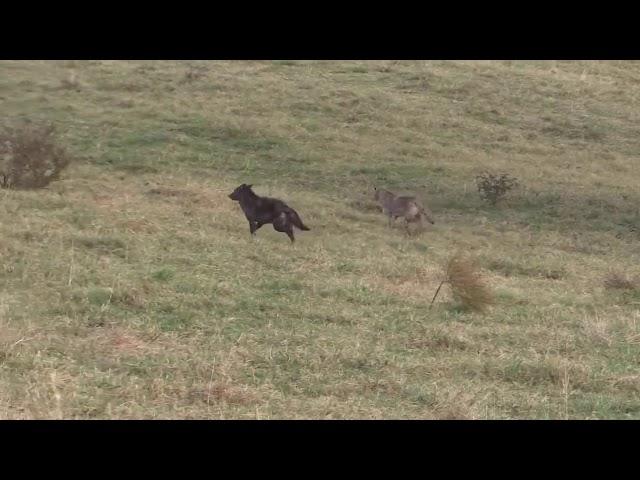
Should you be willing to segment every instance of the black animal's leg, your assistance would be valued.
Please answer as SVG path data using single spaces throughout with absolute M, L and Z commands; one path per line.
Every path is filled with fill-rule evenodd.
M 296 240 L 293 233 L 293 228 L 286 215 L 282 214 L 276 218 L 273 222 L 273 226 L 274 230 L 282 233 L 286 233 L 290 239 L 292 243 Z
M 284 232 L 288 235 L 288 237 L 290 238 L 292 245 L 295 241 L 295 238 L 291 227 L 289 227 L 289 229 Z
M 252 235 L 255 235 L 255 233 L 260 227 L 264 225 L 264 223 L 257 221 L 249 221 L 250 231 Z

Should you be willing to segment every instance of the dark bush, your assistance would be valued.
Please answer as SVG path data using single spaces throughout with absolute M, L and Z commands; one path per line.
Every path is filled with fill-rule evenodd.
M 476 182 L 479 193 L 482 199 L 493 205 L 499 200 L 505 196 L 507 192 L 519 185 L 518 180 L 508 174 L 493 174 L 488 172 L 484 172 L 476 177 Z
M 53 125 L 41 125 L 27 124 L 20 127 L 5 127 L 0 129 L 0 188 L 33 189 L 45 187 L 52 181 L 57 179 L 62 171 L 70 162 L 70 158 L 65 149 L 58 145 L 55 138 Z

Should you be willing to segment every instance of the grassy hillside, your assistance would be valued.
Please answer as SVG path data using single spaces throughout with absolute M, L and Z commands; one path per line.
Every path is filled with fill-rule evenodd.
M 302 61 L 240 62 L 1 61 L 0 66 L 0 106 L 5 124 L 23 119 L 55 121 L 61 141 L 78 158 L 58 181 L 39 191 L 0 190 L 0 418 L 640 418 L 640 288 L 604 288 L 609 272 L 640 275 L 639 62 L 306 62 Z M 241 182 L 253 183 L 256 193 L 284 198 L 313 230 L 299 234 L 295 245 L 266 225 L 252 241 L 243 214 L 227 195 Z M 463 310 L 444 287 L 432 309 L 428 308 L 446 260 L 457 250 L 475 257 L 497 300 L 485 315 Z M 373 184 L 419 193 L 436 215 L 436 224 L 417 235 L 407 237 L 400 225 L 390 230 L 371 202 Z M 512 174 L 522 185 L 494 208 L 480 201 L 473 177 L 485 169 Z

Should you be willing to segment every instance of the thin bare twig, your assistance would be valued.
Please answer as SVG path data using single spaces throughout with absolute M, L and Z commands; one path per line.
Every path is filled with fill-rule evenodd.
M 430 304 L 430 309 L 433 304 L 441 288 L 446 281 L 446 279 L 444 280 L 442 280 L 434 295 Z

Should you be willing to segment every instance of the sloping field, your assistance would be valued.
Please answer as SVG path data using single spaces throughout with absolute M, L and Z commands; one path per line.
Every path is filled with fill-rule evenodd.
M 3 123 L 45 120 L 56 123 L 60 142 L 77 158 L 59 180 L 40 190 L 0 190 L 0 418 L 640 418 L 640 285 L 632 279 L 640 273 L 640 64 L 636 62 L 308 62 L 302 61 L 246 62 L 1 61 L 0 102 Z M 266 225 L 252 241 L 243 212 L 226 196 L 242 182 L 253 183 L 257 194 L 280 197 L 296 209 L 311 231 L 298 233 L 296 245 Z M 464 310 L 445 285 L 432 308 L 428 308 L 448 258 L 459 251 L 475 259 L 497 299 L 485 314 Z M 400 224 L 390 229 L 372 200 L 372 185 L 418 193 L 435 214 L 436 224 L 409 236 Z M 494 207 L 480 200 L 474 177 L 485 170 L 510 173 L 521 185 Z M 628 284 L 607 282 L 615 272 L 632 280 Z

